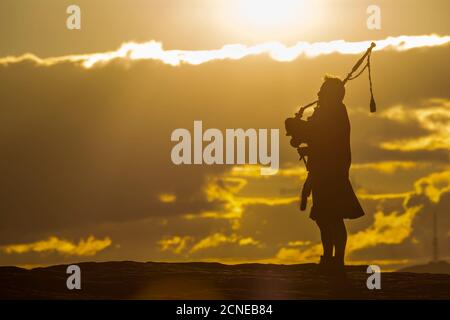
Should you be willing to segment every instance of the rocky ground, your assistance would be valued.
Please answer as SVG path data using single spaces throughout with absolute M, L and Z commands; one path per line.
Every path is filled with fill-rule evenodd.
M 440 274 L 397 272 L 381 273 L 381 290 L 369 290 L 366 285 L 367 277 L 366 266 L 347 266 L 347 280 L 324 276 L 317 272 L 317 264 L 289 265 L 257 264 L 226 265 L 215 263 L 165 263 L 113 262 L 93 263 L 89 262 L 78 264 L 81 269 L 81 290 L 68 290 L 66 286 L 67 275 L 67 265 L 54 266 L 29 270 L 13 267 L 0 267 L 0 299 L 450 299 L 450 275 Z

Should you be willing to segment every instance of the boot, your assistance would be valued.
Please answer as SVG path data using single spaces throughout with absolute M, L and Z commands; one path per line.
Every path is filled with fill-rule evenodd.
M 326 275 L 330 274 L 331 270 L 332 272 L 334 262 L 333 257 L 321 256 L 318 268 L 319 272 Z
M 332 259 L 332 273 L 336 276 L 340 276 L 344 277 L 346 276 L 344 260 L 334 257 Z

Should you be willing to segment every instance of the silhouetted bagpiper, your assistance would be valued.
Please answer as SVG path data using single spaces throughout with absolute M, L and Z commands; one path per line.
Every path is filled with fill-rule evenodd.
M 373 95 L 370 60 L 372 49 L 376 46 L 373 42 L 368 50 L 358 61 L 344 80 L 330 76 L 326 76 L 318 94 L 318 100 L 311 103 L 301 108 L 294 118 L 289 118 L 285 121 L 286 135 L 291 137 L 291 145 L 297 149 L 301 159 L 305 162 L 308 171 L 308 175 L 302 189 L 300 203 L 300 210 L 305 210 L 308 196 L 312 193 L 313 203 L 311 209 L 310 218 L 316 222 L 320 230 L 323 249 L 320 265 L 324 271 L 343 273 L 344 269 L 344 260 L 347 235 L 344 219 L 355 219 L 363 216 L 364 212 L 354 192 L 349 179 L 349 171 L 351 163 L 350 130 L 350 123 L 346 108 L 343 102 L 346 82 L 356 78 L 368 68 L 371 98 L 370 103 L 370 112 L 376 112 L 376 106 Z M 313 115 L 306 120 L 302 120 L 303 111 L 317 104 Z M 361 71 L 353 76 L 365 60 L 366 62 Z

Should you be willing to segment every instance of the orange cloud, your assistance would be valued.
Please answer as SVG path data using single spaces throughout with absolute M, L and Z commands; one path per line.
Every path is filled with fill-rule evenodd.
M 109 236 L 102 240 L 101 239 L 97 239 L 93 236 L 89 236 L 86 240 L 82 239 L 76 244 L 67 240 L 60 239 L 57 237 L 53 236 L 45 240 L 24 244 L 16 244 L 4 246 L 0 248 L 1 251 L 7 254 L 22 254 L 30 252 L 36 252 L 40 253 L 45 252 L 56 252 L 64 255 L 87 256 L 92 256 L 110 246 L 112 242 Z

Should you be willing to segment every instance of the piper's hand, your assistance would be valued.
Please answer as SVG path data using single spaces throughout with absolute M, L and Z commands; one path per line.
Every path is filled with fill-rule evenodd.
M 300 196 L 299 207 L 300 211 L 305 211 L 307 206 L 307 203 L 308 199 L 306 195 L 306 197 L 302 194 L 300 194 Z
M 297 150 L 298 153 L 301 158 L 302 158 L 308 155 L 308 147 L 298 147 Z
M 295 117 L 300 118 L 304 117 L 303 116 L 304 111 L 303 107 L 299 107 L 299 110 L 295 113 Z

